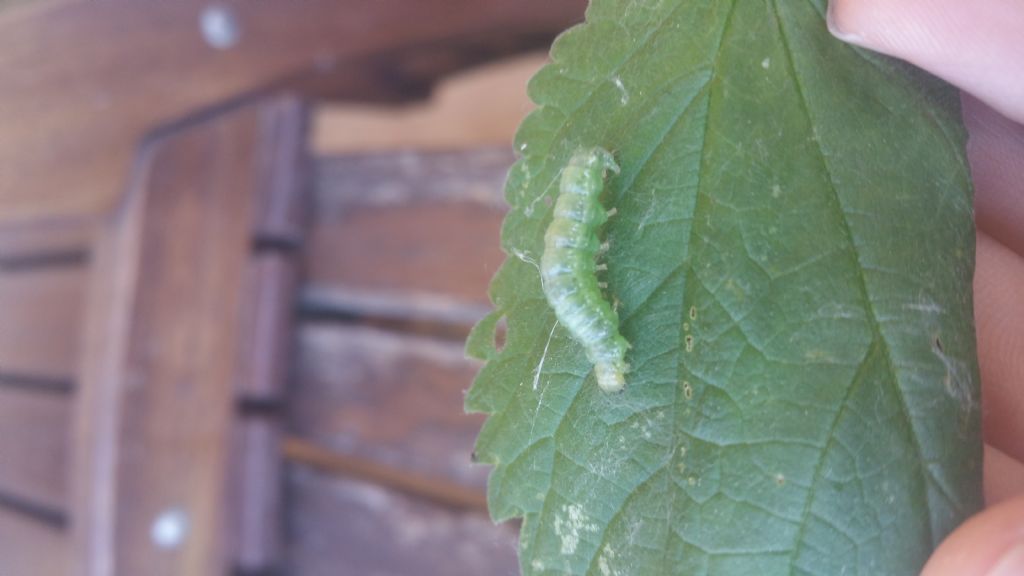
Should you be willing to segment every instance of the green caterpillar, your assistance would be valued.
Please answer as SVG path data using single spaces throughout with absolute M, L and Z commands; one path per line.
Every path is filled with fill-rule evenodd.
M 559 194 L 554 210 L 553 220 L 545 232 L 545 245 L 540 268 L 544 293 L 557 318 L 583 347 L 594 369 L 599 386 L 607 392 L 617 392 L 623 389 L 629 367 L 624 359 L 630 345 L 620 333 L 617 311 L 603 298 L 597 276 L 598 266 L 594 259 L 604 249 L 596 233 L 609 216 L 599 201 L 607 170 L 618 173 L 619 168 L 610 152 L 601 148 L 577 150 L 562 173 Z

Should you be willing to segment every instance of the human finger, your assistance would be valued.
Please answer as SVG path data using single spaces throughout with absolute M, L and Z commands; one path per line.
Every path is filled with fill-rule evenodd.
M 829 27 L 837 37 L 851 43 L 900 58 L 919 66 L 977 96 L 1001 113 L 1018 122 L 1024 121 L 1024 2 L 1013 0 L 829 0 Z
M 976 223 L 979 229 L 1019 254 L 1024 255 L 1024 126 L 1013 122 L 978 100 L 965 94 L 963 98 L 964 120 L 970 136 L 967 147 L 975 188 Z
M 977 262 L 974 281 L 975 315 L 978 343 L 978 356 L 983 390 L 982 397 L 983 422 L 986 441 L 1008 455 L 1020 461 L 1024 460 L 1024 384 L 1024 314 L 1024 258 L 983 233 L 978 233 Z

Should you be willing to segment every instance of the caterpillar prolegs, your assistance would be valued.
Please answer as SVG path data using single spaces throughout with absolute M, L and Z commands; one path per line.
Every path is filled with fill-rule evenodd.
M 609 218 L 600 200 L 607 171 L 620 172 L 611 153 L 601 148 L 579 149 L 563 170 L 553 219 L 545 234 L 545 245 L 540 266 L 544 292 L 558 320 L 584 348 L 594 370 L 599 386 L 608 393 L 623 390 L 628 369 L 625 357 L 629 344 L 619 331 L 619 321 L 617 313 L 602 295 L 597 276 L 598 267 L 595 260 L 603 248 L 596 232 Z

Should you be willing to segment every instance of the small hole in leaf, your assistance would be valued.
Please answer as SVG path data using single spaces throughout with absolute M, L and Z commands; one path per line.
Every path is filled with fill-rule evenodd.
M 505 348 L 507 333 L 507 321 L 505 316 L 502 316 L 495 325 L 494 336 L 494 346 L 496 351 L 501 352 Z

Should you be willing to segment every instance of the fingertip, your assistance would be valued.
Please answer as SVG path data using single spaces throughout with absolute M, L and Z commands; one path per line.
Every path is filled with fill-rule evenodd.
M 921 576 L 1019 576 L 1024 574 L 1024 496 L 990 508 L 972 518 L 947 538 L 929 560 Z
M 844 0 L 829 0 L 826 15 L 826 22 L 828 29 L 832 35 L 838 39 L 848 43 L 863 46 L 865 45 L 865 40 L 860 34 L 853 31 L 856 27 L 852 19 L 852 15 L 851 5 L 855 7 L 856 3 L 848 2 Z
M 977 237 L 976 267 L 974 281 L 974 312 L 978 343 L 978 359 L 983 389 L 982 400 L 986 441 L 1009 456 L 1024 462 L 1024 421 L 1019 417 L 1024 410 L 1024 392 L 1020 385 L 1024 380 L 1024 357 L 1020 354 L 1024 341 L 1024 301 L 1020 296 L 1020 287 L 1024 285 L 1024 258 L 1001 243 L 980 232 Z
M 1008 455 L 996 448 L 986 444 L 984 456 L 984 490 L 986 503 L 990 506 L 1005 502 L 1024 495 L 1024 463 Z
M 894 56 L 913 60 L 913 55 L 935 51 L 942 48 L 942 43 L 935 33 L 946 29 L 944 24 L 948 14 L 940 9 L 939 5 L 923 3 L 917 0 L 830 0 L 826 18 L 830 29 L 839 39 Z
M 1024 180 L 1024 125 L 1016 123 L 975 98 L 964 94 L 963 101 L 964 121 L 970 135 L 967 148 L 975 190 L 976 221 L 978 229 L 1018 254 L 1024 256 L 1024 197 L 1021 185 Z
M 1019 576 L 1024 575 L 1024 544 L 1019 544 L 1003 555 L 993 568 L 989 570 L 986 576 Z
M 1024 59 L 1014 57 L 1024 52 L 1024 4 L 1017 0 L 978 0 L 974 2 L 959 0 L 830 0 L 826 19 L 830 30 L 840 40 L 906 60 L 974 94 L 1004 115 L 1019 122 L 1024 121 Z

